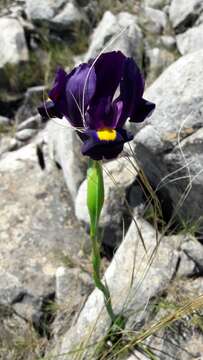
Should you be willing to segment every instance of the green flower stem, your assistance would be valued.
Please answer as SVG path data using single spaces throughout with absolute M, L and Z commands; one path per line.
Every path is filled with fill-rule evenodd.
M 90 160 L 88 171 L 87 180 L 87 202 L 90 218 L 90 234 L 92 245 L 92 254 L 93 276 L 94 282 L 96 287 L 101 290 L 104 296 L 105 306 L 113 324 L 116 318 L 116 317 L 113 311 L 111 301 L 109 290 L 107 286 L 108 285 L 104 285 L 101 279 L 101 274 L 100 270 L 101 264 L 100 247 L 98 237 L 98 227 L 100 214 L 103 206 L 104 198 L 104 188 L 102 168 L 101 164 L 97 161 Z

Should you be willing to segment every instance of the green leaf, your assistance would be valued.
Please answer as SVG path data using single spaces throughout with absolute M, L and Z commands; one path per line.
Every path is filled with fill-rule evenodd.
M 104 201 L 104 189 L 103 176 L 102 167 L 99 161 L 90 160 L 89 165 L 87 176 L 87 204 L 89 212 L 90 218 L 91 231 L 92 235 L 95 235 Z

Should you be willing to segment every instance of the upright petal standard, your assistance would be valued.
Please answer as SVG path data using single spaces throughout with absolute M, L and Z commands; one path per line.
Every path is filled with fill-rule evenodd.
M 53 117 L 65 117 L 76 130 L 83 143 L 82 148 L 83 155 L 87 155 L 94 160 L 109 159 L 116 158 L 123 149 L 124 143 L 133 139 L 133 135 L 123 128 L 127 120 L 131 122 L 140 123 L 154 111 L 155 104 L 143 99 L 144 87 L 144 80 L 138 67 L 133 59 L 126 57 L 121 51 L 114 51 L 112 52 L 104 53 L 95 59 L 91 59 L 88 63 L 84 63 L 75 68 L 68 74 L 61 67 L 57 71 L 55 81 L 53 87 L 49 93 L 49 100 L 42 105 L 38 110 L 42 117 L 46 119 Z

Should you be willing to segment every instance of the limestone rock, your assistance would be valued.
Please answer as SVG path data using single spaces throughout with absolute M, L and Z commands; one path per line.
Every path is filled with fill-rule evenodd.
M 144 0 L 145 5 L 153 8 L 162 9 L 166 6 L 169 5 L 170 1 L 171 0 Z
M 0 127 L 5 127 L 10 125 L 11 124 L 11 120 L 7 117 L 3 116 L 0 116 Z
M 56 0 L 58 1 L 52 0 L 36 0 L 34 1 L 30 0 L 26 0 L 26 12 L 29 18 L 35 21 L 38 21 L 49 20 L 53 18 L 59 10 L 66 2 L 66 0 Z
M 16 276 L 9 273 L 5 271 L 2 271 L 0 275 L 0 304 L 9 305 L 11 305 L 19 295 L 20 294 L 23 292 L 23 287 L 22 285 Z
M 86 176 L 87 160 L 81 153 L 80 149 L 82 144 L 80 140 L 73 129 L 68 125 L 68 120 L 55 119 L 50 121 L 48 125 L 48 136 L 49 152 L 51 159 L 57 163 L 62 168 L 64 177 L 65 180 L 70 193 L 73 199 L 75 199 L 77 192 L 78 188 L 85 177 Z
M 176 39 L 177 41 L 177 45 L 178 49 L 182 55 L 184 55 L 191 52 L 197 51 L 201 49 L 203 49 L 203 24 L 200 25 L 195 27 L 194 27 L 181 34 L 177 35 Z
M 112 40 L 112 42 L 105 51 L 117 50 L 121 50 L 125 55 L 134 57 L 137 62 L 141 64 L 143 53 L 143 39 L 141 30 L 137 24 L 137 20 L 136 16 L 126 12 L 122 12 L 117 15 L 113 15 L 110 11 L 104 12 L 104 14 L 102 19 L 94 31 L 91 39 L 91 43 L 89 48 L 85 56 L 85 61 L 98 55 L 105 47 L 110 40 Z
M 202 97 L 203 87 L 203 70 L 202 66 L 203 58 L 203 50 L 182 57 L 169 67 L 146 91 L 145 97 L 156 104 L 156 110 L 150 119 L 135 137 L 137 159 L 146 174 L 156 190 L 162 198 L 165 207 L 169 218 L 172 211 L 176 208 L 176 214 L 186 221 L 195 221 L 202 216 L 202 202 L 201 200 L 203 192 L 202 181 L 202 168 L 203 164 L 202 153 L 202 131 L 203 121 L 202 117 L 203 109 Z
M 130 314 L 132 309 L 132 321 L 134 322 L 144 317 L 143 309 L 148 302 L 150 298 L 164 290 L 170 282 L 176 267 L 178 256 L 173 245 L 171 246 L 169 240 L 163 238 L 149 269 L 148 267 L 149 259 L 157 245 L 156 231 L 147 223 L 143 219 L 136 219 L 138 227 L 142 233 L 147 250 L 147 255 L 144 249 L 134 222 L 133 221 L 124 240 L 117 251 L 110 265 L 105 274 L 105 279 L 110 290 L 114 310 L 117 314 L 122 311 L 126 314 Z M 96 289 L 90 296 L 80 314 L 76 325 L 69 330 L 62 338 L 61 346 L 56 350 L 56 354 L 62 358 L 67 360 L 72 357 L 67 353 L 80 345 L 84 340 L 86 345 L 83 355 L 89 356 L 93 348 L 86 346 L 101 338 L 107 330 L 110 323 L 108 316 L 104 307 L 103 297 L 100 291 Z M 91 331 L 93 326 L 94 332 Z
M 17 140 L 25 142 L 29 140 L 36 135 L 36 131 L 35 129 L 31 129 L 27 128 L 29 129 L 23 129 L 16 132 L 15 136 Z
M 63 257 L 68 253 L 70 257 L 77 257 L 80 249 L 86 249 L 88 243 L 85 235 L 80 227 L 76 225 L 70 197 L 67 192 L 61 172 L 53 169 L 48 159 L 46 147 L 44 149 L 44 155 L 45 167 L 44 172 L 40 169 L 36 152 L 36 145 L 41 140 L 42 132 L 33 142 L 16 151 L 5 154 L 0 161 L 0 180 L 1 184 L 0 191 L 1 192 L 0 227 L 1 234 L 0 241 L 1 252 L 0 259 L 0 273 L 5 271 L 16 277 L 23 286 L 27 293 L 31 294 L 36 297 L 53 292 L 55 285 L 55 271 L 62 262 Z
M 57 31 L 60 30 L 69 30 L 73 31 L 76 26 L 82 26 L 79 24 L 86 22 L 87 25 L 87 20 L 84 15 L 82 11 L 77 8 L 72 2 L 69 2 L 59 14 L 54 17 L 52 21 L 52 25 Z
M 35 86 L 27 89 L 21 105 L 18 109 L 15 114 L 15 120 L 17 124 L 17 126 L 22 122 L 26 121 L 28 119 L 32 116 L 39 116 L 37 109 L 37 108 L 42 101 L 46 98 L 46 87 L 44 86 Z
M 75 1 L 69 0 L 70 1 L 64 0 L 56 0 L 58 1 L 50 0 L 37 0 L 33 2 L 32 0 L 26 0 L 26 11 L 29 18 L 34 22 L 41 24 L 44 22 L 48 23 L 50 28 L 54 29 L 55 32 L 61 32 L 65 30 L 74 31 L 77 26 L 77 31 L 85 22 L 88 28 L 88 21 L 82 9 L 78 8 Z
M 196 240 L 194 239 L 184 243 L 182 246 L 182 250 L 186 253 L 189 258 L 189 259 L 193 260 L 193 261 L 199 269 L 200 273 L 202 272 L 203 268 L 203 245 L 199 242 Z
M 0 50 L 0 68 L 3 68 L 7 64 L 18 64 L 21 62 L 28 61 L 28 51 L 26 43 L 23 29 L 18 20 L 4 17 L 0 18 L 0 41 L 1 45 Z
M 154 48 L 146 47 L 146 57 L 148 64 L 147 68 L 148 72 L 147 81 L 148 84 L 152 84 L 159 75 L 170 65 L 175 61 L 176 57 L 174 53 L 163 48 L 155 47 Z
M 147 32 L 151 34 L 155 34 L 155 35 L 163 33 L 163 32 L 166 27 L 167 23 L 167 19 L 166 15 L 163 11 L 151 8 L 152 7 L 144 7 L 142 10 L 139 21 L 142 27 L 144 28 L 145 32 Z
M 184 0 L 172 0 L 172 1 L 169 14 L 170 14 L 170 19 L 173 27 L 177 32 L 181 32 L 188 28 L 189 27 L 195 22 L 200 14 L 203 10 L 203 4 L 202 0 L 187 0 L 187 2 Z

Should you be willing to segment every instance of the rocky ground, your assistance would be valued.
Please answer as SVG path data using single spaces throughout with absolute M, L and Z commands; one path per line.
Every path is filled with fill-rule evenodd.
M 177 312 L 181 306 L 203 294 L 203 219 L 203 174 L 203 4 L 202 0 L 112 0 L 74 0 L 0 0 L 0 194 L 1 198 L 0 219 L 0 360 L 71 359 L 145 359 L 203 360 L 203 317 L 202 308 L 203 300 L 188 313 L 186 308 L 183 317 L 179 318 Z M 66 123 L 51 120 L 44 123 L 35 108 L 45 99 L 57 64 L 69 68 L 98 54 L 110 42 L 106 50 L 119 49 L 136 60 L 146 77 L 145 98 L 156 103 L 156 111 L 144 125 L 130 129 L 137 134 L 120 158 L 104 164 L 104 177 L 106 197 L 101 217 L 102 247 L 102 269 L 109 287 L 115 312 L 122 312 L 126 319 L 125 332 L 116 347 L 113 337 L 104 340 L 110 325 L 101 294 L 98 290 L 94 290 L 90 257 L 89 222 L 85 201 L 87 160 L 80 155 L 80 141 Z M 136 337 L 167 316 L 176 313 L 174 325 L 159 327 L 139 343 L 135 343 Z

